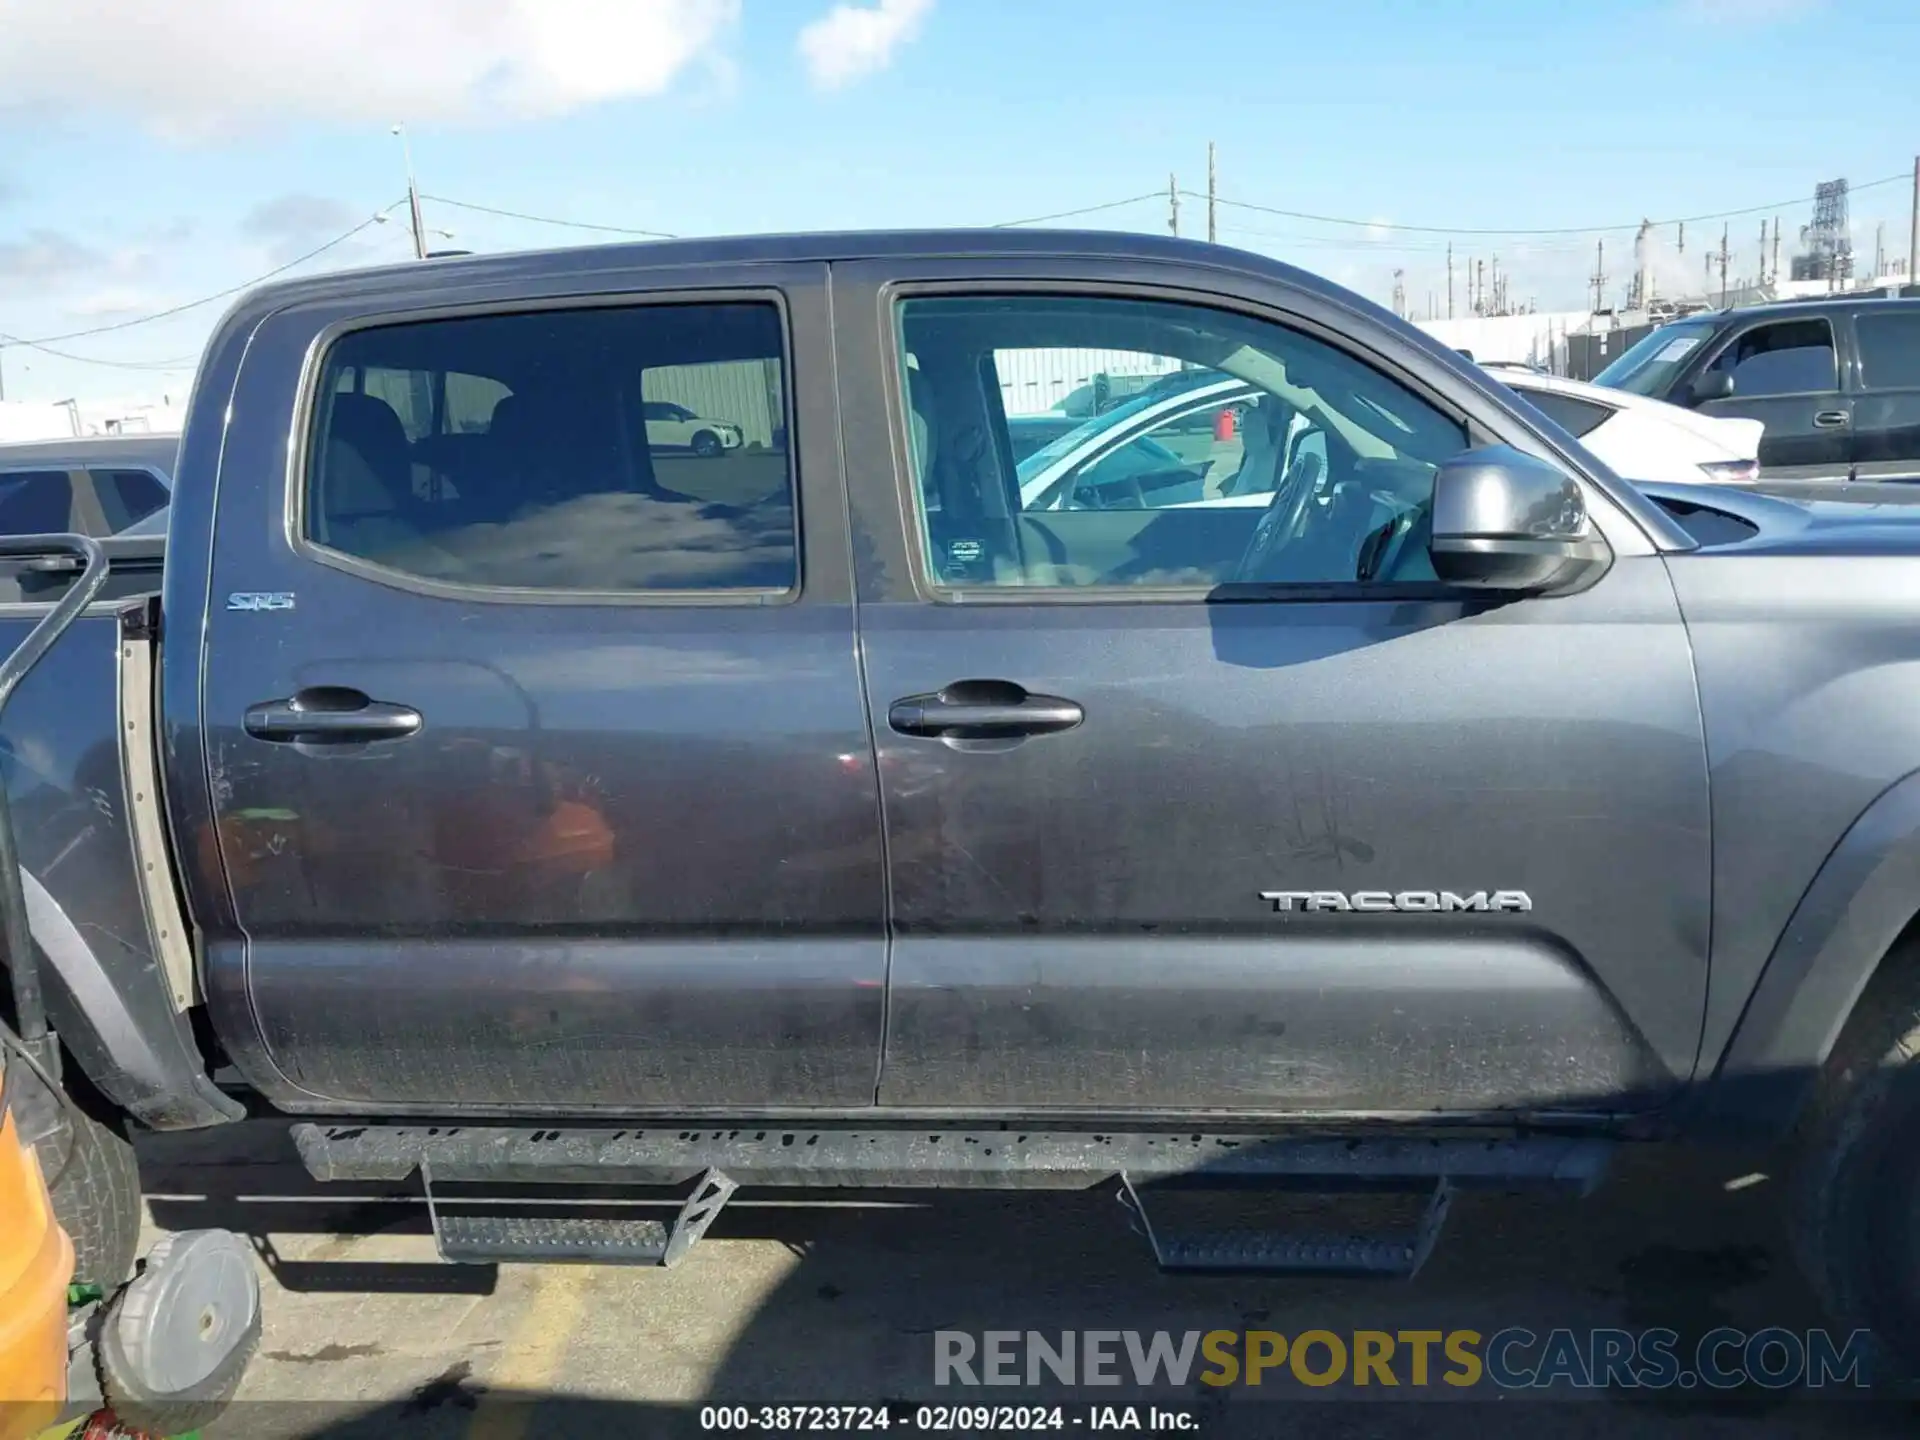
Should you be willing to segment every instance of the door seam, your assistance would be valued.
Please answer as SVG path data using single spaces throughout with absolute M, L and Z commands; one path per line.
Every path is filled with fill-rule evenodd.
M 884 782 L 869 683 L 855 527 L 855 514 L 849 474 L 839 361 L 837 296 L 834 288 L 835 266 L 827 261 L 825 280 L 828 350 L 835 409 L 835 443 L 841 470 L 844 535 L 846 541 L 853 655 L 861 710 L 866 726 L 867 748 L 878 829 L 882 908 L 881 927 L 883 946 L 881 1024 L 873 1078 L 871 1103 L 878 1107 L 890 1036 L 894 953 L 896 943 L 892 864 Z

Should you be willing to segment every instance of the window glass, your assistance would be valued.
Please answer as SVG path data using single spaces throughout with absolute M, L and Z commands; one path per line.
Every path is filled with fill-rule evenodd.
M 1837 370 L 1830 322 L 1823 318 L 1783 322 L 1761 326 L 1742 334 L 1715 359 L 1709 370 L 1732 374 L 1735 399 L 1837 390 Z
M 1601 370 L 1595 377 L 1595 384 L 1657 398 L 1663 396 L 1687 360 L 1714 333 L 1717 321 L 1694 321 L 1666 325 L 1652 331 Z
M 1462 426 L 1395 381 L 1329 345 L 1276 325 L 1197 307 L 1119 298 L 909 299 L 899 310 L 902 349 L 912 353 L 905 381 L 923 541 L 932 573 L 946 585 L 1212 587 L 1229 583 L 1433 582 L 1425 541 L 1435 467 L 1468 445 Z M 1088 353 L 1122 358 L 1110 367 L 1133 377 L 1125 386 L 1082 381 Z M 1023 415 L 1004 411 L 1025 390 L 1073 401 Z M 1022 444 L 1017 434 L 1046 425 L 1053 431 L 1041 444 Z M 1012 384 L 1001 368 L 1016 356 L 1020 377 Z
M 778 310 L 767 303 L 598 308 L 440 320 L 350 332 L 330 350 L 309 451 L 305 523 L 307 538 L 336 551 L 424 579 L 475 586 L 594 592 L 732 589 L 789 590 L 797 583 L 795 508 L 784 418 L 782 333 Z M 655 403 L 688 413 L 690 421 L 652 419 Z M 357 393 L 340 381 L 353 368 L 365 378 Z
M 94 470 L 90 473 L 111 534 L 117 533 L 166 506 L 169 498 L 167 490 L 155 476 L 145 470 Z
M 68 532 L 71 528 L 72 481 L 64 470 L 0 472 L 0 535 L 31 535 Z
M 1878 313 L 1861 313 L 1855 317 L 1856 333 L 1859 342 L 1863 384 L 1871 389 L 1920 388 L 1920 310 L 1904 309 Z
M 455 371 L 446 373 L 444 384 L 444 411 L 438 429 L 443 433 L 484 433 L 490 426 L 495 406 L 511 392 L 497 379 Z
M 1548 390 L 1525 388 L 1517 390 L 1521 397 L 1576 437 L 1586 436 L 1617 412 L 1610 406 Z

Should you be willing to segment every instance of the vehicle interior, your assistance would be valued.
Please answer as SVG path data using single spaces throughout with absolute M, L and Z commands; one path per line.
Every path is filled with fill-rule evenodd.
M 928 549 L 937 582 L 950 585 L 1214 587 L 1241 584 L 1431 583 L 1436 577 L 1427 554 L 1433 476 L 1439 462 L 1468 447 L 1463 427 L 1369 367 L 1304 335 L 1226 314 L 1181 305 L 1065 299 L 907 301 L 900 319 L 905 381 Z M 1258 393 L 1242 414 L 1243 453 L 1237 472 L 1214 485 L 1215 495 L 1271 494 L 1266 506 L 1225 503 L 1152 504 L 1159 477 L 1131 475 L 1125 495 L 1105 495 L 1098 504 L 1024 510 L 994 359 L 995 349 L 1121 350 L 1172 358 L 1245 380 Z

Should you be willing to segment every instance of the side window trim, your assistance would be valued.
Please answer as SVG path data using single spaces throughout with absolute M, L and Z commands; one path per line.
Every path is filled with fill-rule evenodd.
M 678 608 L 769 608 L 799 603 L 807 593 L 806 526 L 801 482 L 793 372 L 796 352 L 792 311 L 785 290 L 776 284 L 712 288 L 638 289 L 604 294 L 525 297 L 357 313 L 324 326 L 309 341 L 297 387 L 281 512 L 284 541 L 297 558 L 391 589 L 430 597 L 499 605 Z M 794 583 L 782 589 L 749 588 L 582 590 L 475 584 L 425 577 L 355 556 L 313 540 L 307 534 L 309 473 L 314 426 L 326 397 L 322 392 L 329 354 L 342 338 L 361 331 L 438 321 L 590 310 L 757 304 L 771 305 L 777 313 L 781 339 L 781 423 L 785 432 L 789 492 L 793 510 Z M 356 393 L 362 393 L 365 366 L 353 366 Z
M 1328 347 L 1399 388 L 1459 427 L 1467 449 L 1493 438 L 1475 416 L 1374 349 L 1311 316 L 1234 296 L 1131 281 L 1095 282 L 1027 277 L 1003 279 L 916 279 L 883 283 L 877 290 L 885 339 L 881 352 L 886 407 L 903 465 L 896 466 L 897 491 L 912 542 L 907 549 L 913 588 L 921 601 L 951 605 L 1048 605 L 1097 603 L 1172 604 L 1262 603 L 1405 603 L 1411 601 L 1486 602 L 1486 593 L 1432 581 L 1238 582 L 1160 586 L 1120 584 L 1078 586 L 945 584 L 934 576 L 926 542 L 927 520 L 908 420 L 904 307 L 913 300 L 956 298 L 1067 298 L 1145 302 L 1197 308 L 1276 327 Z

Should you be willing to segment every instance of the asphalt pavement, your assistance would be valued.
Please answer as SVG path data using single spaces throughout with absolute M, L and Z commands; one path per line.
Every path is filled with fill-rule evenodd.
M 1090 1432 L 1101 1422 L 1235 1435 L 1476 1437 L 1512 1433 L 1608 1437 L 1913 1436 L 1917 1417 L 1847 1383 L 1575 1389 L 1570 1380 L 1541 1390 L 1444 1384 L 1440 1343 L 1425 1387 L 1410 1383 L 1406 1340 L 1399 1342 L 1398 1384 L 1298 1383 L 1284 1362 L 1269 1367 L 1260 1386 L 1203 1384 L 1199 1360 L 1181 1387 L 1064 1388 L 1043 1370 L 1037 1388 L 936 1384 L 938 1346 L 988 1342 L 985 1332 L 1117 1332 L 1229 1332 L 1231 1354 L 1317 1329 L 1350 1348 L 1358 1332 L 1490 1336 L 1524 1326 L 1546 1343 L 1554 1332 L 1674 1330 L 1683 1359 L 1702 1336 L 1723 1328 L 1802 1337 L 1827 1325 L 1789 1260 L 1777 1214 L 1778 1183 L 1763 1158 L 1647 1149 L 1628 1155 L 1593 1199 L 1462 1194 L 1432 1260 L 1414 1281 L 1163 1276 L 1112 1193 L 738 1197 L 683 1263 L 669 1270 L 563 1266 L 447 1266 L 436 1262 L 424 1203 L 405 1187 L 319 1187 L 304 1175 L 282 1126 L 251 1122 L 216 1132 L 147 1138 L 140 1147 L 152 1232 L 220 1224 L 253 1237 L 265 1286 L 266 1333 L 238 1404 L 207 1436 L 538 1437 L 715 1433 L 720 1429 L 858 1429 L 888 1402 L 887 1431 L 975 1433 L 950 1406 L 1025 1406 L 996 1418 Z M 1354 1201 L 1289 1201 L 1329 1224 L 1352 1218 Z M 1322 1340 L 1297 1375 L 1327 1375 L 1334 1353 Z M 778 1405 L 850 1408 L 777 1413 Z

